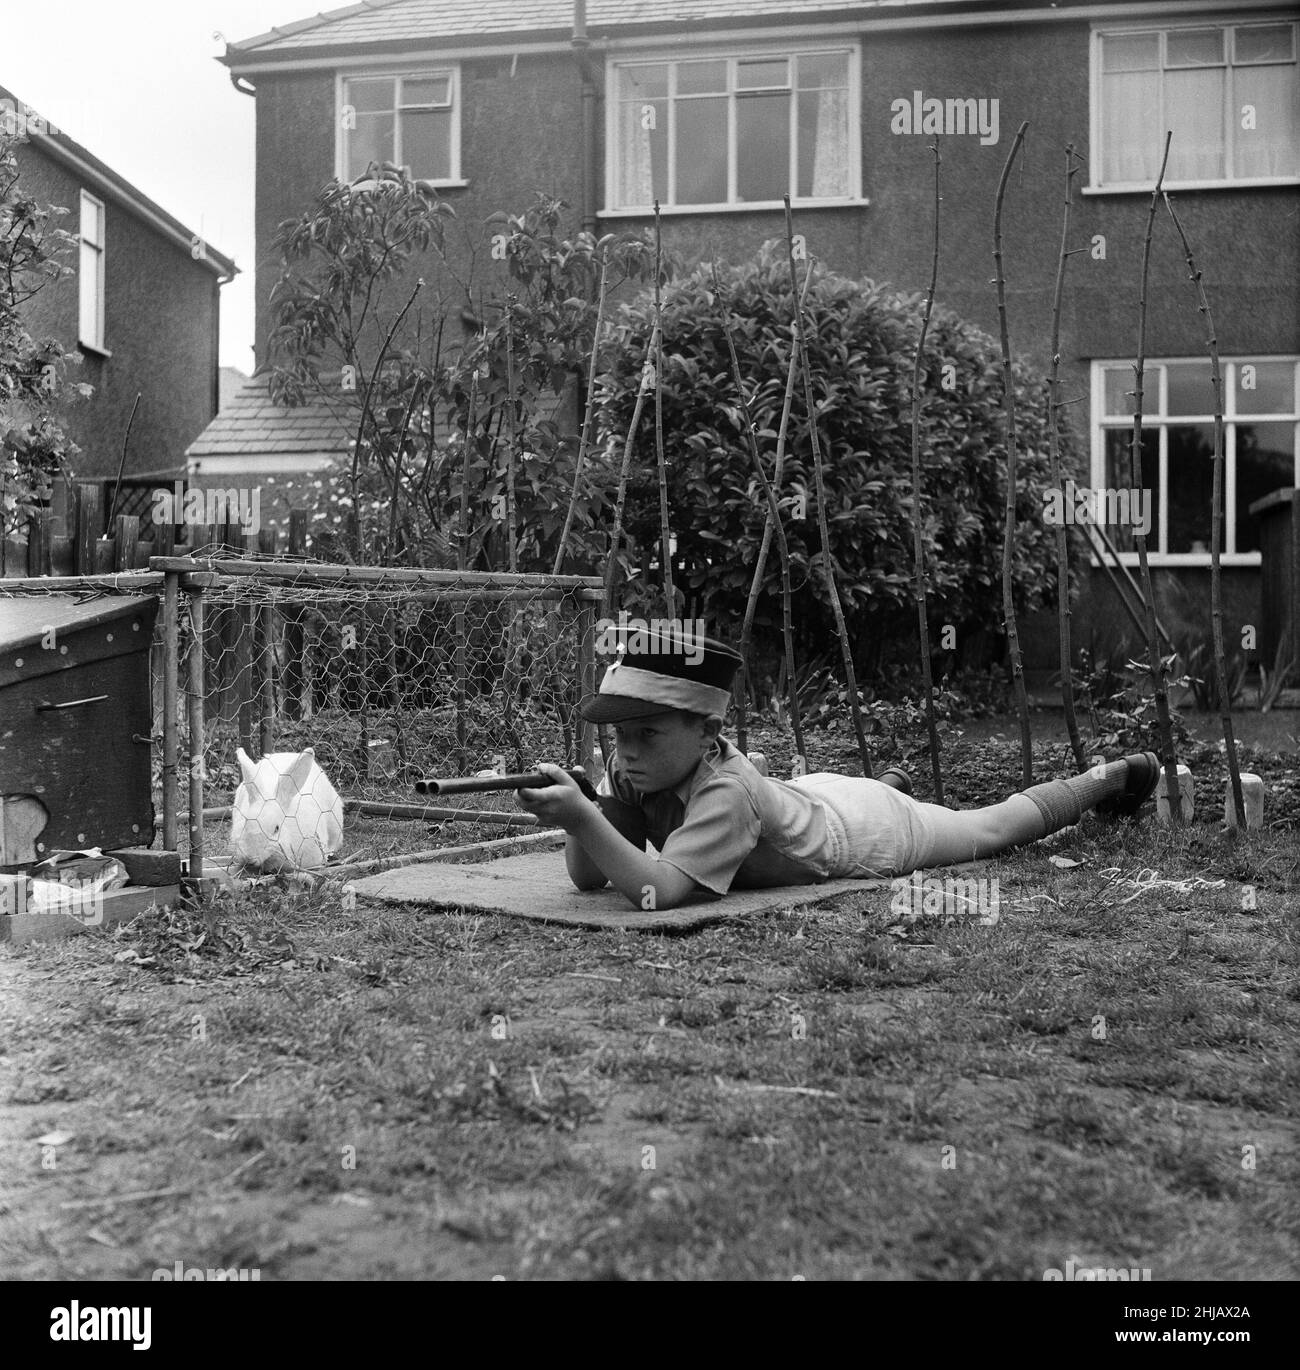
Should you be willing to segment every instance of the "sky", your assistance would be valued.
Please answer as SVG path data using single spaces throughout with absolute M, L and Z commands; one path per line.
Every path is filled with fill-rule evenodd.
M 254 100 L 234 90 L 226 67 L 216 61 L 228 41 L 238 41 L 339 5 L 343 0 L 111 0 L 5 0 L 0 29 L 0 83 L 119 173 L 239 266 L 242 273 L 221 291 L 221 363 L 250 373 L 253 365 L 254 163 Z

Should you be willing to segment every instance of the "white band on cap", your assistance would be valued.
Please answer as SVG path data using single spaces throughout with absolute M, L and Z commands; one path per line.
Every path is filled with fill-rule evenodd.
M 599 688 L 599 695 L 621 697 L 662 704 L 669 709 L 681 709 L 696 713 L 724 715 L 731 700 L 730 690 L 617 663 L 607 670 Z

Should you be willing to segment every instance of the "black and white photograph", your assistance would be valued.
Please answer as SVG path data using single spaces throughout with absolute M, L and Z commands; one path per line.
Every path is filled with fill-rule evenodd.
M 316 12 L 300 0 L 13 0 L 0 19 L 0 1302 L 34 1349 L 77 1340 L 187 1356 L 216 1308 L 288 1307 L 262 1292 L 176 1295 L 177 1282 L 293 1287 L 302 1334 L 329 1350 L 330 1285 L 360 1286 L 355 1318 L 393 1316 L 401 1283 L 906 1284 L 907 1345 L 963 1348 L 976 1303 L 920 1302 L 921 1286 L 981 1285 L 1054 1340 L 1264 1348 L 1300 1252 L 1300 9 L 1252 0 L 372 0 Z M 205 1331 L 214 1350 L 240 1344 L 239 1311 Z

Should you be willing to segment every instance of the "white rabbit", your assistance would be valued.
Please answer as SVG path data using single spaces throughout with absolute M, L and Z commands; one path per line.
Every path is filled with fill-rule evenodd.
M 315 760 L 312 747 L 300 753 L 265 754 L 255 765 L 241 747 L 237 753 L 243 779 L 234 796 L 230 840 L 231 854 L 244 864 L 265 872 L 320 869 L 341 849 L 343 838 L 343 802 Z

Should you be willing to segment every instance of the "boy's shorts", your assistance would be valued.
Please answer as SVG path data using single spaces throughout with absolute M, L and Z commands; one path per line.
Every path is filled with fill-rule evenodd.
M 786 782 L 813 792 L 824 803 L 834 866 L 828 878 L 888 877 L 906 874 L 922 867 L 935 847 L 936 832 L 924 806 L 902 792 L 873 779 L 828 773 L 812 773 Z

